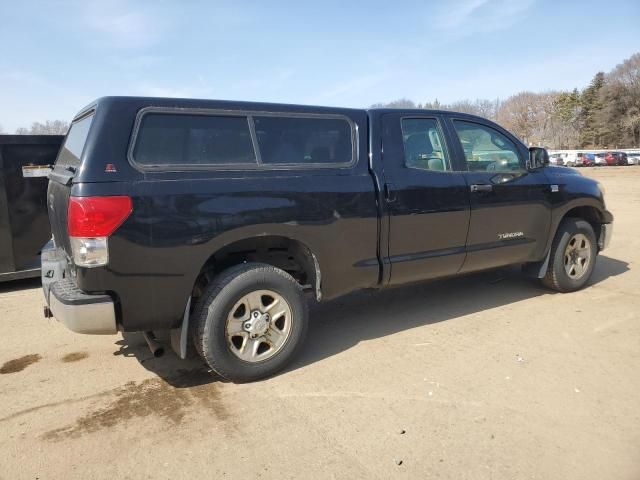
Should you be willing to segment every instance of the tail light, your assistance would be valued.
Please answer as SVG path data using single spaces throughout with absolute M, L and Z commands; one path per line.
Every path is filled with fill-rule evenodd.
M 85 267 L 105 266 L 108 262 L 108 238 L 128 217 L 132 211 L 132 202 L 129 196 L 103 196 L 101 197 L 70 197 L 68 208 L 67 223 L 74 263 L 78 266 Z

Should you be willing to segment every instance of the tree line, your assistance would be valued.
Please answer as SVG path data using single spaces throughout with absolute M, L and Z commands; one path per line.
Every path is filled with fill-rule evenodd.
M 420 103 L 404 98 L 384 104 L 375 104 L 371 107 L 440 109 L 475 114 L 495 121 L 505 127 L 528 144 L 556 149 L 570 149 L 591 148 L 598 149 L 636 147 L 640 146 L 640 53 L 636 53 L 607 73 L 598 72 L 584 90 L 535 92 L 523 91 L 504 100 L 462 100 L 447 104 L 437 101 Z
M 15 133 L 19 135 L 65 135 L 69 128 L 69 124 L 67 121 L 59 120 L 48 120 L 43 123 L 37 122 L 33 122 L 30 127 L 21 127 L 17 129 Z
M 67 121 L 59 120 L 54 120 L 52 121 L 48 120 L 43 123 L 39 122 L 33 122 L 30 127 L 20 127 L 16 129 L 15 134 L 20 135 L 65 135 L 69 128 L 69 124 Z M 1 124 L 0 125 L 0 134 L 6 134 Z

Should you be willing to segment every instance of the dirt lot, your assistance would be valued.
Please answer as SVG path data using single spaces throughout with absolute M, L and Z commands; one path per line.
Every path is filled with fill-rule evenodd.
M 0 285 L 0 320 L 4 337 L 0 349 L 0 479 L 118 478 L 306 478 L 595 479 L 640 479 L 640 269 L 640 166 L 582 170 L 606 185 L 608 206 L 616 216 L 613 242 L 598 260 L 591 287 L 575 294 L 553 294 L 509 269 L 374 294 L 362 293 L 313 308 L 307 349 L 290 370 L 266 381 L 241 386 L 214 380 L 197 361 L 181 362 L 171 353 L 154 360 L 140 336 L 80 336 L 41 316 L 41 293 L 37 281 Z

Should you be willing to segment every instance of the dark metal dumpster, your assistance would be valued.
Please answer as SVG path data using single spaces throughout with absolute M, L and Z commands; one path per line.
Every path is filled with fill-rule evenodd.
M 50 227 L 47 213 L 46 200 L 48 167 L 54 163 L 64 138 L 60 135 L 0 135 L 0 281 L 39 276 L 40 261 L 39 254 L 41 247 L 51 238 Z

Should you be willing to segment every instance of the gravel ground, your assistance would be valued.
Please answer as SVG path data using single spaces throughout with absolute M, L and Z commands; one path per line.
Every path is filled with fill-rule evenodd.
M 147 478 L 308 478 L 589 479 L 640 479 L 640 270 L 640 167 L 610 167 L 581 170 L 606 185 L 608 207 L 616 217 L 611 247 L 600 256 L 589 288 L 566 295 L 548 292 L 512 268 L 377 293 L 364 292 L 314 307 L 306 350 L 289 370 L 270 380 L 240 386 L 215 380 L 196 360 L 180 361 L 170 352 L 160 359 L 153 358 L 140 335 L 94 337 L 77 335 L 42 317 L 42 298 L 38 282 L 26 281 L 0 285 L 0 319 L 5 339 L 0 347 L 0 479 Z

